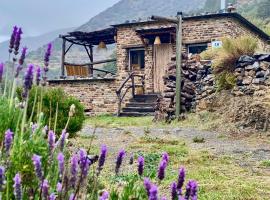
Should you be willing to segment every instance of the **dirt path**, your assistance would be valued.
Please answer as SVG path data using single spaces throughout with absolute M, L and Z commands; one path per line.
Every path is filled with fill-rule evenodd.
M 253 138 L 240 138 L 228 136 L 221 134 L 213 132 L 203 131 L 199 131 L 194 129 L 182 128 L 152 128 L 146 129 L 142 127 L 125 127 L 121 128 L 97 128 L 95 132 L 96 137 L 95 144 L 109 144 L 111 151 L 115 152 L 119 150 L 119 148 L 125 148 L 129 146 L 135 140 L 146 135 L 153 137 L 171 139 L 182 139 L 191 149 L 198 150 L 205 150 L 210 152 L 218 156 L 232 156 L 238 164 L 242 167 L 249 168 L 253 172 L 257 172 L 258 168 L 262 162 L 266 160 L 270 160 L 270 145 L 267 141 L 263 141 L 259 139 Z M 92 135 L 94 130 L 92 126 L 86 125 L 79 135 L 88 136 Z M 204 143 L 194 143 L 193 140 L 195 137 L 204 138 Z M 270 174 L 270 168 L 263 168 L 264 173 Z

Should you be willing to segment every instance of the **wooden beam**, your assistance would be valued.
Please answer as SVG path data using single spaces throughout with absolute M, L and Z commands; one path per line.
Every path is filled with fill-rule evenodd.
M 151 18 L 152 20 L 161 21 L 169 22 L 177 24 L 178 23 L 178 19 L 169 18 L 160 16 L 156 16 L 155 15 L 151 16 Z
M 114 62 L 117 60 L 115 59 L 105 59 L 107 60 L 102 60 L 89 63 L 79 64 L 65 62 L 64 64 L 67 65 L 78 66 L 82 66 L 93 65 L 106 63 L 110 62 Z
M 176 45 L 176 111 L 175 116 L 176 114 L 176 119 L 178 119 L 180 118 L 181 100 L 181 73 L 182 55 L 182 12 L 178 12 L 180 13 L 177 13 L 177 26 Z
M 65 66 L 64 68 L 65 58 L 66 44 L 66 39 L 65 38 L 61 38 L 63 39 L 62 46 L 62 50 L 61 65 L 61 76 L 64 77 L 65 75 Z
M 74 44 L 72 42 L 69 47 L 68 47 L 66 51 L 65 49 L 65 56 L 67 53 Z

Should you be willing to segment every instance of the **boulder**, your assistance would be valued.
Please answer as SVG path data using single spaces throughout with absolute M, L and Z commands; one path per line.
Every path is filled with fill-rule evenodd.
M 261 55 L 258 59 L 260 61 L 265 61 L 270 62 L 270 54 L 263 54 L 265 55 Z
M 243 63 L 247 65 L 251 65 L 257 60 L 254 58 L 250 56 L 244 55 L 240 57 L 238 61 L 238 63 Z

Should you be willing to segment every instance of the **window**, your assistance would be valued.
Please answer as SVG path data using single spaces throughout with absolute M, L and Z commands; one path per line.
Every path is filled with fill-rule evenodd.
M 132 49 L 130 50 L 129 51 L 129 60 L 130 70 L 137 70 L 144 69 L 145 65 L 145 50 L 141 49 Z
M 200 44 L 196 44 L 188 45 L 188 53 L 197 54 L 198 54 L 206 50 L 208 46 L 208 44 L 206 43 L 202 43 Z

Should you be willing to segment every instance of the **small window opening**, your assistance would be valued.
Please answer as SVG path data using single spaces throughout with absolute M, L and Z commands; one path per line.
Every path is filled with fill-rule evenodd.
M 197 54 L 199 54 L 207 49 L 208 45 L 207 43 L 202 43 L 200 44 L 196 44 L 188 45 L 188 53 Z
M 133 49 L 129 51 L 129 57 L 130 69 L 133 70 L 137 70 L 144 69 L 145 67 L 145 50 L 139 49 Z

